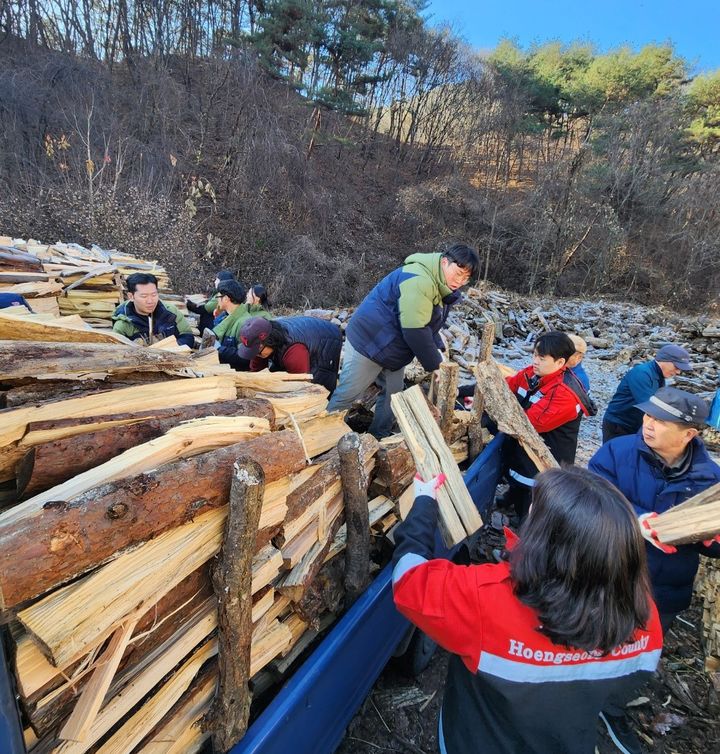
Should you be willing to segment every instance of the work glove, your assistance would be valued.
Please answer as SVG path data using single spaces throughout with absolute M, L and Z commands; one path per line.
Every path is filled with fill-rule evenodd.
M 716 543 L 720 543 L 720 534 L 716 534 L 713 538 L 705 540 L 702 541 L 702 544 L 706 547 L 710 547 L 714 544 Z
M 672 545 L 662 543 L 659 539 L 656 531 L 652 527 L 651 519 L 657 517 L 657 511 L 640 515 L 638 520 L 643 538 L 648 542 L 658 549 L 667 554 L 671 554 L 677 552 L 677 548 Z
M 425 482 L 419 474 L 415 474 L 414 483 L 414 490 L 415 498 L 422 496 L 428 496 L 435 500 L 437 499 L 437 490 L 446 482 L 446 475 L 442 473 Z

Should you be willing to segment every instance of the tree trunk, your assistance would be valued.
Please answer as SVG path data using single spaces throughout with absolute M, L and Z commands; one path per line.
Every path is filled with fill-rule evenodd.
M 367 490 L 368 479 L 364 472 L 361 451 L 361 437 L 356 433 L 348 433 L 339 441 L 338 446 L 347 531 L 347 543 L 345 557 L 345 569 L 344 582 L 346 591 L 345 602 L 346 609 L 353 604 L 369 584 L 370 545 L 370 532 Z
M 253 458 L 241 457 L 234 465 L 228 514 L 220 558 L 213 571 L 213 585 L 218 602 L 219 686 L 209 718 L 209 724 L 213 729 L 213 746 L 216 751 L 228 751 L 244 734 L 248 725 L 251 697 L 249 688 L 252 633 L 252 599 L 251 595 L 252 567 L 255 538 L 259 522 L 264 490 L 264 475 L 262 467 Z

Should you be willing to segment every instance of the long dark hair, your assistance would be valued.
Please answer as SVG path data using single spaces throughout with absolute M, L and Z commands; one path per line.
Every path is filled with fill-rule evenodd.
M 650 616 L 650 591 L 644 544 L 634 512 L 626 499 L 612 484 L 589 471 L 576 467 L 549 470 L 536 477 L 530 513 L 520 531 L 520 543 L 509 554 L 511 577 L 516 597 L 537 612 L 541 625 L 538 630 L 557 644 L 605 654 L 629 640 L 637 629 L 645 626 Z
M 275 356 L 279 356 L 287 345 L 287 332 L 281 324 L 275 320 L 270 320 L 271 331 L 263 342 L 264 346 L 272 348 Z
M 261 284 L 252 285 L 250 289 L 255 296 L 259 299 L 259 303 L 264 309 L 268 310 L 271 308 L 270 303 L 268 298 L 267 289 Z

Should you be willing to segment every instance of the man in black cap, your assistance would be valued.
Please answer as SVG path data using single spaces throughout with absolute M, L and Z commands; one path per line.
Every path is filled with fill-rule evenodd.
M 617 437 L 604 444 L 589 461 L 588 468 L 611 482 L 627 497 L 638 515 L 641 530 L 646 542 L 648 566 L 653 594 L 659 613 L 663 631 L 667 632 L 675 617 L 690 605 L 694 580 L 701 554 L 720 558 L 720 546 L 713 540 L 703 543 L 672 546 L 661 543 L 652 527 L 652 518 L 676 506 L 720 481 L 720 468 L 709 456 L 699 434 L 709 414 L 707 402 L 697 396 L 673 387 L 663 387 L 645 401 L 634 406 L 643 415 L 642 428 L 636 434 Z M 618 748 L 625 752 L 641 752 L 640 743 L 624 717 L 624 700 L 617 700 L 616 704 L 603 712 L 602 719 Z
M 692 370 L 688 352 L 683 348 L 674 344 L 666 344 L 660 348 L 653 359 L 635 366 L 625 374 L 609 404 L 603 419 L 603 442 L 622 435 L 635 434 L 642 424 L 642 412 L 637 409 L 637 404 L 648 400 L 660 388 L 664 387 L 666 379 L 677 375 L 684 371 Z

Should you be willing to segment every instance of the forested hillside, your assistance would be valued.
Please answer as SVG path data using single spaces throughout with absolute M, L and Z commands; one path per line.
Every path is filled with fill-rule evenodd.
M 720 72 L 695 76 L 668 45 L 598 53 L 591 45 L 550 43 L 526 51 L 507 41 L 482 58 L 448 30 L 432 28 L 424 19 L 421 0 L 145 0 L 100 3 L 95 0 L 25 0 L 0 6 L 0 231 L 18 236 L 91 243 L 160 258 L 182 290 L 201 289 L 219 267 L 233 267 L 245 282 L 269 283 L 276 301 L 287 305 L 352 303 L 408 253 L 460 239 L 477 245 L 484 260 L 484 275 L 496 283 L 527 292 L 631 297 L 691 308 L 712 305 L 720 278 Z

